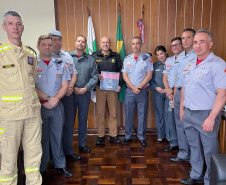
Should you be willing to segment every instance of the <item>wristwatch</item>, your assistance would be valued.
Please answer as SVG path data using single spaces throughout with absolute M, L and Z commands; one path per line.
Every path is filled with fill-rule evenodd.
M 50 96 L 47 96 L 46 99 L 47 103 L 50 99 Z

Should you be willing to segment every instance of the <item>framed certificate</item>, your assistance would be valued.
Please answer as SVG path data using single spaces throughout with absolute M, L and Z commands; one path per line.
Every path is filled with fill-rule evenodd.
M 118 89 L 119 81 L 119 74 L 120 76 L 119 72 L 115 72 L 101 71 L 101 75 L 103 76 L 103 81 L 100 81 L 100 90 L 107 90 L 116 91 Z

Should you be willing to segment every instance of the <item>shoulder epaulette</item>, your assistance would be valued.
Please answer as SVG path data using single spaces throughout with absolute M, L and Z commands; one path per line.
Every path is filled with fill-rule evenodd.
M 129 55 L 124 58 L 124 60 L 132 55 L 132 54 Z
M 29 46 L 26 46 L 27 50 L 27 53 L 28 51 L 31 55 L 32 54 L 36 56 L 37 54 L 35 50 Z

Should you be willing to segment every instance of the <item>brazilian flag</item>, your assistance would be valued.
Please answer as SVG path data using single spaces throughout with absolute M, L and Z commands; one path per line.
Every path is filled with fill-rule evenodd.
M 119 53 L 122 60 L 123 62 L 126 55 L 125 48 L 125 47 L 123 39 L 121 24 L 121 13 L 119 13 L 118 22 L 117 28 L 116 43 L 116 52 Z M 125 99 L 126 84 L 124 83 L 119 93 L 119 101 L 123 103 L 124 103 Z

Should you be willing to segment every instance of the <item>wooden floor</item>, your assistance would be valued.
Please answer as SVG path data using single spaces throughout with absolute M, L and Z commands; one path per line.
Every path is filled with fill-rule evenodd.
M 54 168 L 51 164 L 47 171 L 47 176 L 45 185 L 95 185 L 99 184 L 132 185 L 150 184 L 153 185 L 176 185 L 181 183 L 179 182 L 181 178 L 185 178 L 189 176 L 189 172 L 188 171 L 190 167 L 189 163 L 185 162 L 170 162 L 169 158 L 177 154 L 177 151 L 169 153 L 163 151 L 168 145 L 167 142 L 159 144 L 156 141 L 156 133 L 149 133 L 146 138 L 147 144 L 145 148 L 140 145 L 136 137 L 133 138 L 133 143 L 126 145 L 110 143 L 107 137 L 105 138 L 106 145 L 96 146 L 95 143 L 97 136 L 95 135 L 89 135 L 87 139 L 87 145 L 91 148 L 91 153 L 79 153 L 78 150 L 77 136 L 74 137 L 74 144 L 75 152 L 81 155 L 82 159 L 79 161 L 67 161 L 67 168 L 73 171 L 73 178 L 68 178 L 56 173 Z M 125 137 L 119 137 L 122 139 Z

